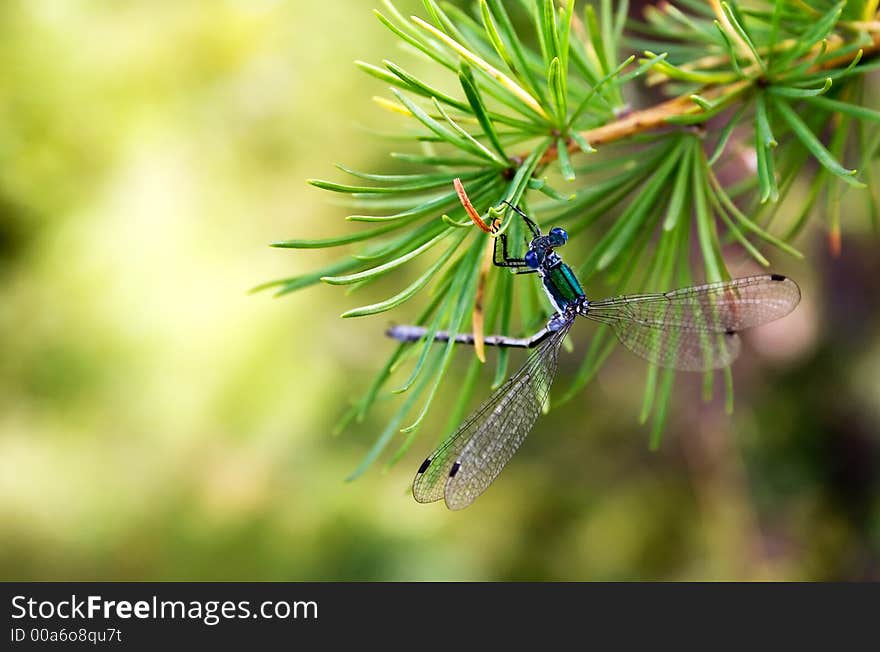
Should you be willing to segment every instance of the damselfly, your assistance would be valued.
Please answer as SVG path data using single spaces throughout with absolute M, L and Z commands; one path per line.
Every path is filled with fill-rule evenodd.
M 418 502 L 433 502 L 443 498 L 450 509 L 466 508 L 490 485 L 526 438 L 547 400 L 556 371 L 560 346 L 578 315 L 610 325 L 623 346 L 656 365 L 687 371 L 705 371 L 726 367 L 736 358 L 740 349 L 739 332 L 780 318 L 792 311 L 801 299 L 797 283 L 780 274 L 765 274 L 679 289 L 664 293 L 621 296 L 596 301 L 588 300 L 574 273 L 555 250 L 567 243 L 567 233 L 557 226 L 543 235 L 536 223 L 513 205 L 533 236 L 522 259 L 508 256 L 507 234 L 500 234 L 495 240 L 494 262 L 497 266 L 516 269 L 516 273 L 537 273 L 555 311 L 545 327 L 528 338 L 513 338 L 500 335 L 485 336 L 484 344 L 502 347 L 536 348 L 520 369 L 497 389 L 455 432 L 422 463 L 413 481 L 413 495 Z M 413 326 L 393 326 L 387 335 L 402 342 L 417 341 L 426 336 L 426 328 Z M 473 345 L 474 334 L 455 334 L 454 341 Z M 450 334 L 442 331 L 434 333 L 434 340 L 449 341 Z

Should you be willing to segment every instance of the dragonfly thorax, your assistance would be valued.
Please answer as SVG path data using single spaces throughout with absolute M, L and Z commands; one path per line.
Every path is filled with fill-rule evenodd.
M 542 267 L 538 271 L 541 277 L 545 292 L 556 310 L 560 312 L 567 312 L 569 308 L 579 308 L 585 299 L 585 293 L 570 267 L 559 259 L 557 263 L 551 266 Z M 555 257 L 560 258 L 555 253 Z
M 530 243 L 524 259 L 527 266 L 537 271 L 541 277 L 546 294 L 556 310 L 561 313 L 566 311 L 570 308 L 579 308 L 585 298 L 584 292 L 570 267 L 564 263 L 562 259 L 554 249 L 562 246 L 568 241 L 568 234 L 561 228 L 554 226 L 546 236 L 534 229 L 535 236 Z

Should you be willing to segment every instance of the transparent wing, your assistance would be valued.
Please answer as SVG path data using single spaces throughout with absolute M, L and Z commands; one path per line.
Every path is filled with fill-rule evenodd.
M 616 321 L 611 324 L 620 342 L 628 349 L 644 359 L 664 367 L 687 371 L 704 371 L 723 368 L 730 365 L 738 355 L 740 350 L 740 339 L 736 333 L 716 333 L 699 331 L 673 330 L 667 331 L 645 326 L 632 322 Z
M 781 275 L 767 274 L 680 289 L 660 294 L 622 296 L 588 303 L 585 312 L 586 317 L 612 325 L 622 344 L 641 357 L 662 366 L 691 371 L 707 370 L 725 367 L 735 359 L 740 349 L 739 331 L 772 321 L 790 313 L 800 300 L 800 290 L 795 282 Z
M 559 348 L 569 328 L 569 323 L 546 340 L 529 356 L 522 368 L 493 393 L 464 423 L 461 427 L 424 461 L 416 475 L 413 485 L 413 495 L 418 502 L 431 502 L 444 498 L 449 509 L 461 509 L 467 506 L 491 484 L 522 443 L 532 428 L 546 401 L 556 372 Z

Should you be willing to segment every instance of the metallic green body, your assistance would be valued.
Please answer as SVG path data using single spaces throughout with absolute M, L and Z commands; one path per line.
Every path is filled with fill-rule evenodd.
M 543 273 L 543 282 L 546 293 L 557 310 L 563 311 L 570 305 L 580 301 L 585 297 L 582 287 L 569 266 L 561 262 Z

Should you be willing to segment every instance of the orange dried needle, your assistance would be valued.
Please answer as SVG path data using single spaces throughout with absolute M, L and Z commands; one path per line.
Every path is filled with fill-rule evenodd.
M 470 201 L 467 195 L 464 187 L 459 178 L 454 178 L 453 184 L 458 195 L 460 202 L 471 219 L 482 231 L 489 234 L 493 233 L 492 229 L 483 220 Z
M 472 318 L 472 326 L 474 337 L 474 346 L 475 354 L 481 362 L 485 363 L 485 348 L 483 328 L 484 324 L 484 315 L 483 302 L 484 292 L 492 262 L 494 253 L 494 241 L 490 241 L 486 249 L 481 262 Z M 492 225 L 497 228 L 497 222 Z
M 490 242 L 482 259 L 479 272 L 478 284 L 476 290 L 474 308 L 472 314 L 472 325 L 474 340 L 473 344 L 476 357 L 485 364 L 485 345 L 483 329 L 484 323 L 483 297 L 494 250 L 494 242 Z M 487 225 L 473 206 L 468 197 L 464 187 L 459 178 L 454 178 L 453 184 L 464 209 L 476 226 L 488 234 L 494 234 L 497 225 L 496 221 L 491 227 Z

